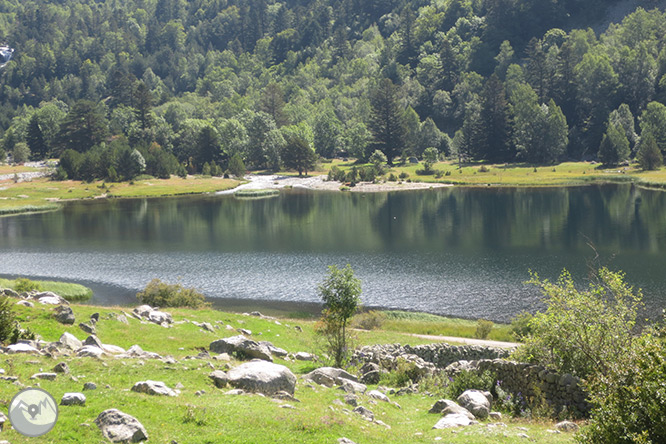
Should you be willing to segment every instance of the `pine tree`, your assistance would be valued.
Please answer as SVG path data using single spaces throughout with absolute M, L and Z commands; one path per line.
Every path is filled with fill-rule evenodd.
M 403 116 L 403 111 L 399 103 L 398 88 L 388 79 L 384 78 L 379 83 L 375 89 L 371 92 L 370 101 L 372 107 L 369 124 L 369 128 L 373 134 L 374 139 L 373 143 L 374 149 L 378 149 L 386 155 L 388 165 L 391 165 L 394 158 L 401 153 L 404 146 L 404 140 L 405 132 L 402 120 Z
M 480 115 L 483 131 L 480 144 L 476 149 L 478 150 L 478 157 L 493 162 L 505 162 L 513 160 L 514 155 L 511 146 L 509 107 L 506 98 L 504 87 L 496 74 L 492 74 L 486 83 L 484 90 L 482 99 L 483 101 Z

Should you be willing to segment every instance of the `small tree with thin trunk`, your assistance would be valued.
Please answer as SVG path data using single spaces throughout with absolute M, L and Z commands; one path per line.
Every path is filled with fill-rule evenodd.
M 320 334 L 325 337 L 327 344 L 327 351 L 332 354 L 336 366 L 340 367 L 346 362 L 348 355 L 348 347 L 349 341 L 347 327 L 350 320 L 359 308 L 361 289 L 361 281 L 355 277 L 352 267 L 348 263 L 342 270 L 334 265 L 330 266 L 328 275 L 317 289 L 324 303 L 321 321 L 317 329 Z

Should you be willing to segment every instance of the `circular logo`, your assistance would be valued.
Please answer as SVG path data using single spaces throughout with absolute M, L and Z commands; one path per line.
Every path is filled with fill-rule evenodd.
M 55 400 L 47 391 L 37 388 L 26 388 L 15 395 L 10 404 L 9 409 L 9 419 L 13 428 L 19 433 L 25 436 L 32 437 L 37 437 L 46 434 L 55 426 L 58 416 L 58 408 Z

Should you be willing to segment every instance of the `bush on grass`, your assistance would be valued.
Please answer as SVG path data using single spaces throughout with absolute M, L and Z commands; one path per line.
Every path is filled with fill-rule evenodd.
M 179 284 L 168 284 L 158 279 L 153 279 L 142 292 L 137 293 L 137 297 L 141 303 L 159 307 L 179 307 L 202 308 L 211 305 L 205 301 L 205 296 L 193 288 L 186 288 Z

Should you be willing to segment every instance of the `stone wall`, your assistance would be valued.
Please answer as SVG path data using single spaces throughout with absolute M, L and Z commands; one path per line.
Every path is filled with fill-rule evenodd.
M 556 415 L 563 414 L 567 416 L 578 418 L 588 416 L 591 407 L 587 401 L 587 394 L 582 385 L 580 379 L 570 374 L 559 374 L 552 372 L 541 366 L 498 359 L 492 360 L 482 360 L 471 362 L 466 366 L 468 370 L 479 372 L 490 371 L 494 376 L 496 381 L 504 391 L 510 394 L 514 400 L 521 399 L 526 407 L 533 409 L 544 408 L 550 409 Z
M 503 390 L 528 408 L 547 408 L 557 415 L 564 411 L 567 416 L 582 417 L 589 415 L 590 405 L 586 402 L 587 394 L 582 387 L 579 379 L 569 374 L 560 375 L 549 371 L 541 366 L 504 360 L 510 356 L 511 350 L 490 347 L 472 346 L 455 346 L 441 343 L 413 346 L 396 344 L 365 346 L 357 350 L 351 360 L 358 363 L 373 362 L 385 370 L 395 370 L 400 359 L 414 364 L 418 370 L 415 376 L 445 370 L 452 374 L 462 370 L 479 372 L 490 371 Z

